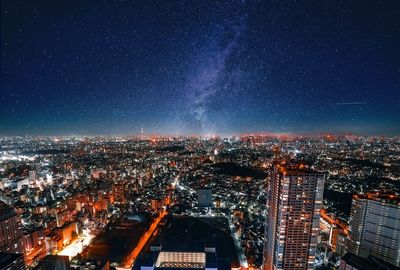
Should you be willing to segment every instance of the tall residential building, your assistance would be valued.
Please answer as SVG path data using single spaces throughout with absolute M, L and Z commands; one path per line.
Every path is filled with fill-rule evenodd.
M 349 242 L 347 246 L 348 251 L 366 258 L 371 255 L 397 266 L 400 266 L 400 197 L 394 194 L 382 193 L 376 193 L 368 193 L 364 195 L 354 195 L 353 198 L 349 224 Z
M 275 164 L 271 171 L 267 194 L 267 214 L 265 230 L 265 236 L 263 266 L 263 270 L 298 270 L 313 269 L 319 228 L 320 211 L 323 197 L 323 191 L 325 175 L 307 168 L 303 164 L 291 165 L 287 165 Z
M 24 254 L 23 237 L 23 233 L 21 225 L 21 221 L 20 217 L 13 208 L 8 206 L 1 202 L 0 203 L 0 252 L 16 254 Z

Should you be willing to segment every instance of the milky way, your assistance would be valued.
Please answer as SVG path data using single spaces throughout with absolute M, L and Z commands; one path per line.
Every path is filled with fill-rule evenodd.
M 215 112 L 211 111 L 210 106 L 217 97 L 216 96 L 222 92 L 222 96 L 226 96 L 227 92 L 234 90 L 227 87 L 236 87 L 228 82 L 240 80 L 240 74 L 235 70 L 231 70 L 227 71 L 227 62 L 234 52 L 240 49 L 238 41 L 245 28 L 244 18 L 240 18 L 236 25 L 229 21 L 225 22 L 225 26 L 221 26 L 208 37 L 204 45 L 199 48 L 200 53 L 196 53 L 191 68 L 191 72 L 186 79 L 185 89 L 187 97 L 187 106 L 186 110 L 188 114 L 183 113 L 186 117 L 185 121 L 192 128 L 206 134 L 212 134 L 216 132 L 217 128 L 214 121 L 215 116 Z M 224 33 L 229 35 L 223 43 Z
M 400 10 L 400 1 L 363 2 L 344 1 L 305 3 L 298 1 L 95 1 L 88 2 L 76 1 L 30 1 L 4 0 L 1 6 L 1 64 L 0 135 L 138 134 L 143 126 L 145 133 L 182 134 L 232 134 L 263 131 L 296 133 L 351 132 L 362 134 L 400 134 L 400 129 Z

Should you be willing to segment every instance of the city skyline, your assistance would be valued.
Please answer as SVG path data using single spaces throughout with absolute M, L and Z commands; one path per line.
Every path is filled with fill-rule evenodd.
M 98 269 L 108 270 L 165 269 L 165 267 L 226 270 L 231 269 L 254 270 L 271 269 L 294 270 L 342 270 L 346 269 L 373 270 L 382 267 L 392 270 L 398 270 L 400 249 L 398 232 L 400 208 L 400 137 L 335 136 L 327 135 L 315 137 L 275 137 L 269 134 L 253 136 L 249 134 L 227 138 L 129 136 L 125 137 L 96 136 L 22 137 L 0 137 L 0 270 L 6 265 L 16 265 L 15 269 Z
M 400 134 L 400 23 L 397 19 L 400 9 L 398 2 L 362 3 L 351 2 L 285 3 L 278 1 L 238 1 L 234 3 L 207 1 L 193 3 L 177 1 L 109 2 L 105 1 L 87 2 L 69 1 L 64 3 L 13 1 L 3 1 L 1 7 L 1 70 L 0 135 L 139 135 L 142 128 L 148 134 L 193 135 L 232 135 L 256 132 L 269 132 L 283 134 L 353 133 L 359 135 L 382 135 L 395 136 Z
M 199 0 L 195 1 L 171 0 L 67 0 L 1 0 L 0 101 L 0 270 L 257 270 L 400 270 L 400 0 L 364 1 Z

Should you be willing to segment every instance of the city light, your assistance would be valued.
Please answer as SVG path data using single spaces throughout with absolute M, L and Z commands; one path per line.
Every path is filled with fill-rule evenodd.
M 40 1 L 2 0 L 0 6 L 1 28 L 0 131 L 0 270 L 175 270 L 186 269 L 209 270 L 400 270 L 400 1 L 292 1 L 266 0 L 168 1 L 164 0 L 140 1 Z

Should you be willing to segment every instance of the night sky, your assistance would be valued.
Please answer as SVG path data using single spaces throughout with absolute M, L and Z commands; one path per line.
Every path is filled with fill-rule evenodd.
M 55 135 L 138 134 L 143 126 L 145 133 L 180 134 L 231 134 L 263 131 L 307 134 L 324 132 L 387 135 L 400 135 L 400 1 L 228 1 L 99 1 L 63 1 L 1 0 L 1 72 L 0 135 Z

